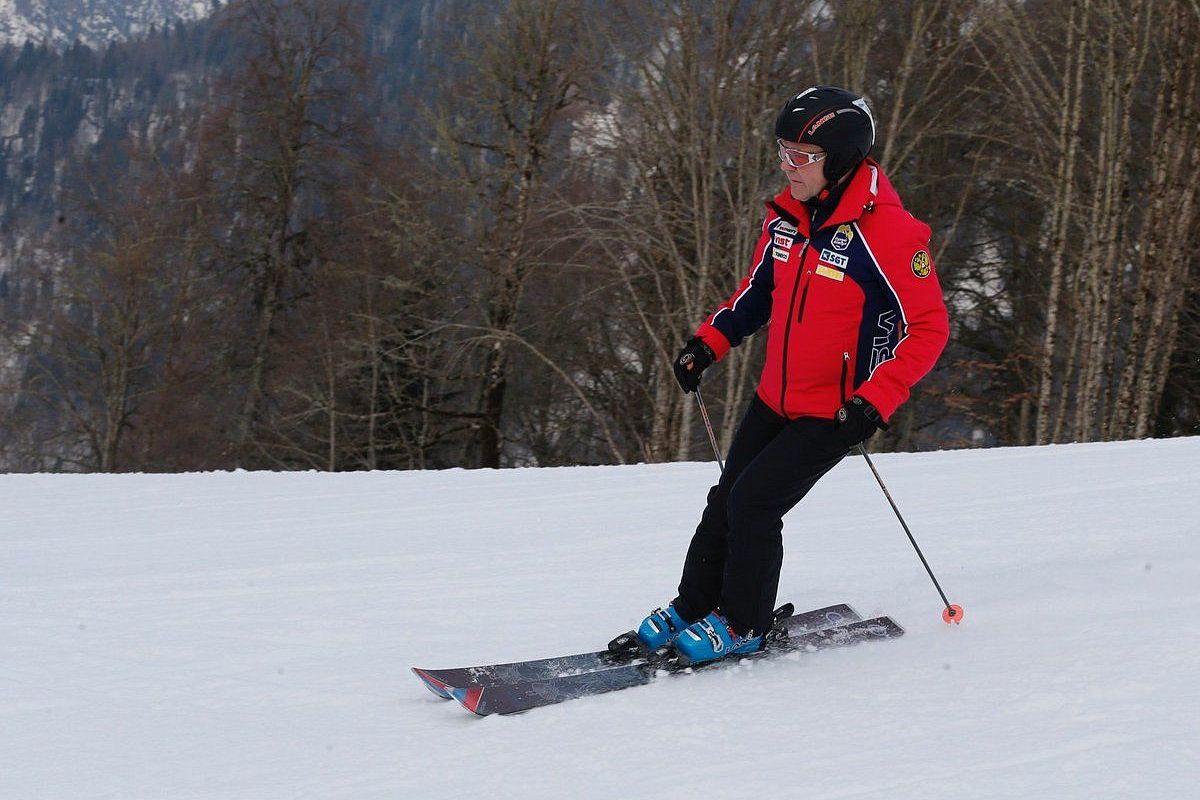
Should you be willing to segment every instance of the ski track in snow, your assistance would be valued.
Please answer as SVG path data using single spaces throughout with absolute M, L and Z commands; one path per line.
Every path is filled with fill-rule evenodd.
M 909 631 L 902 639 L 658 681 L 653 685 L 504 717 L 477 718 L 426 691 L 408 670 L 516 660 L 593 650 L 672 596 L 686 546 L 717 468 L 712 464 L 340 475 L 236 473 L 172 476 L 0 476 L 0 798 L 336 798 L 754 796 L 858 798 L 1195 798 L 1200 780 L 1200 625 L 1200 438 L 1157 441 L 877 456 L 877 463 L 950 597 L 967 609 L 962 627 L 944 626 L 936 594 L 862 459 L 843 462 L 788 518 L 780 598 L 805 609 L 844 600 L 866 615 L 888 612 Z

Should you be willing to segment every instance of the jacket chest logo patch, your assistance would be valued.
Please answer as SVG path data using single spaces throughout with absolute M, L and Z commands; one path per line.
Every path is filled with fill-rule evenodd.
M 924 250 L 919 250 L 913 257 L 911 263 L 911 268 L 914 274 L 919 278 L 927 278 L 931 273 L 932 269 L 929 254 Z
M 847 268 L 849 260 L 846 255 L 834 252 L 828 249 L 822 249 L 819 256 L 815 274 L 840 282 L 844 280 L 845 274 L 844 270 Z
M 820 261 L 836 267 L 842 270 L 847 269 L 849 259 L 846 255 L 834 252 L 828 249 L 822 249 L 819 258 Z
M 798 233 L 798 229 L 793 225 L 792 225 L 785 220 L 780 220 L 776 225 L 776 231 L 784 234 L 793 236 Z
M 794 240 L 793 236 L 789 236 L 781 233 L 775 233 L 773 238 L 775 245 L 789 249 L 794 245 Z
M 772 255 L 776 260 L 785 261 L 789 258 L 789 251 L 785 249 L 776 246 L 772 248 Z
M 851 226 L 847 224 L 843 224 L 837 228 L 832 238 L 831 244 L 834 249 L 840 251 L 846 250 L 854 237 L 854 232 Z

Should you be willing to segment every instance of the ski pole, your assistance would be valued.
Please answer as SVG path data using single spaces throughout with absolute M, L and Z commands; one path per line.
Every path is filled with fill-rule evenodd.
M 723 460 L 715 434 L 703 399 L 698 386 L 694 392 L 712 446 L 720 469 L 723 474 L 724 471 Z
M 863 445 L 858 445 L 859 450 L 865 459 L 902 526 L 918 556 L 933 583 L 945 606 L 942 616 L 944 621 L 948 624 L 952 623 L 960 624 L 964 614 L 962 607 L 956 604 L 952 605 L 949 601 L 904 519 L 890 492 Z

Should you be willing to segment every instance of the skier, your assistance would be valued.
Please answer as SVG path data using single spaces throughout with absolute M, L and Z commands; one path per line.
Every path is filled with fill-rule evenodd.
M 636 631 L 643 645 L 652 650 L 669 643 L 692 664 L 759 650 L 770 627 L 782 562 L 782 519 L 839 460 L 882 428 L 940 356 L 949 336 L 948 317 L 929 250 L 930 228 L 907 212 L 878 163 L 867 157 L 875 141 L 875 122 L 864 98 L 844 89 L 821 85 L 796 94 L 782 107 L 775 124 L 779 158 L 789 185 L 770 202 L 749 273 L 735 293 L 702 324 L 679 353 L 672 367 L 684 393 L 696 391 L 704 371 L 769 321 L 766 356 L 757 391 L 734 437 L 720 481 L 712 490 L 687 554 L 677 596 L 667 607 L 654 610 Z

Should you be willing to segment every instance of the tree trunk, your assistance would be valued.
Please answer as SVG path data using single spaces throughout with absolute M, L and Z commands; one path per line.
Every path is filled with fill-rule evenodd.
M 1090 0 L 1075 0 L 1071 6 L 1065 50 L 1067 59 L 1062 74 L 1059 132 L 1057 153 L 1061 154 L 1056 183 L 1056 197 L 1051 209 L 1054 230 L 1051 245 L 1051 273 L 1046 305 L 1046 321 L 1040 359 L 1036 438 L 1038 445 L 1051 442 L 1052 419 L 1050 415 L 1055 386 L 1055 358 L 1058 342 L 1059 314 L 1074 194 L 1075 163 L 1079 142 L 1078 130 L 1081 116 L 1087 23 L 1090 12 Z M 1077 33 L 1077 26 L 1082 26 L 1082 31 Z

